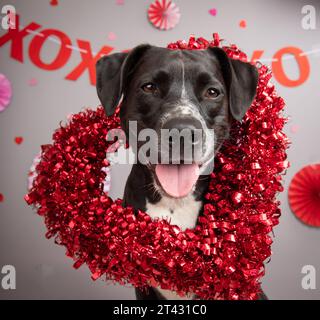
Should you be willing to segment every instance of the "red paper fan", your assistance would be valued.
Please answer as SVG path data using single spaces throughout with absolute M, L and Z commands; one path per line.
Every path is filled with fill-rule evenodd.
M 309 165 L 300 170 L 293 178 L 290 184 L 289 189 L 288 195 L 289 199 L 289 204 L 294 214 L 304 223 L 311 226 L 316 227 L 320 227 L 320 164 L 312 164 L 314 165 Z
M 166 30 L 174 28 L 180 19 L 180 11 L 178 6 L 170 0 L 157 0 L 151 4 L 148 10 L 148 14 L 149 20 L 155 27 L 162 30 Z

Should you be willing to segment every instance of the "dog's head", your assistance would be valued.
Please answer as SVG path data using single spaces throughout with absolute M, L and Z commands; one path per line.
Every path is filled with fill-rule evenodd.
M 117 53 L 103 57 L 97 63 L 97 90 L 99 98 L 106 111 L 107 115 L 112 115 L 122 96 L 120 115 L 122 126 L 128 137 L 130 129 L 130 122 L 136 123 L 137 131 L 132 134 L 137 137 L 142 130 L 151 129 L 161 138 L 155 143 L 151 140 L 151 149 L 146 152 L 140 152 L 146 143 L 138 140 L 136 152 L 148 159 L 146 163 L 153 173 L 155 182 L 161 191 L 172 197 L 181 197 L 187 195 L 192 189 L 198 178 L 212 162 L 215 154 L 228 136 L 232 119 L 241 120 L 254 99 L 258 78 L 258 74 L 256 68 L 250 64 L 228 58 L 225 52 L 219 48 L 209 48 L 205 50 L 173 50 L 147 45 L 140 45 L 128 53 Z M 175 140 L 169 132 L 177 134 L 179 140 Z M 178 153 L 172 151 L 173 147 L 178 144 Z M 163 137 L 166 137 L 168 144 L 163 143 Z

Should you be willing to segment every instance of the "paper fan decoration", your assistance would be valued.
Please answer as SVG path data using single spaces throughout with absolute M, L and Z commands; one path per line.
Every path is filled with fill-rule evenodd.
M 304 223 L 310 226 L 316 227 L 320 227 L 320 164 L 313 164 L 305 167 L 295 174 L 290 184 L 288 194 L 289 200 L 289 204 L 294 214 Z
M 10 81 L 8 80 L 6 76 L 0 73 L 0 112 L 4 111 L 7 108 L 10 103 L 12 95 L 12 89 Z
M 180 11 L 178 6 L 170 0 L 157 0 L 151 4 L 148 10 L 148 14 L 149 20 L 156 28 L 163 30 L 168 30 L 174 28 L 178 23 L 180 19 Z

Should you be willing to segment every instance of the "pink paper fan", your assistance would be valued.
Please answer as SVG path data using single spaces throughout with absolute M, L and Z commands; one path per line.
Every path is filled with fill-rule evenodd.
M 170 0 L 157 0 L 151 4 L 148 10 L 148 14 L 149 20 L 156 28 L 163 30 L 168 30 L 174 28 L 178 23 L 180 19 L 181 14 L 178 6 Z
M 306 224 L 315 227 L 320 227 L 320 164 L 313 164 L 305 167 L 295 174 L 290 184 L 288 194 L 289 204 L 292 210 L 296 217 Z
M 10 103 L 12 95 L 12 89 L 10 81 L 9 81 L 5 75 L 1 74 L 0 75 L 0 112 L 4 111 L 8 106 Z

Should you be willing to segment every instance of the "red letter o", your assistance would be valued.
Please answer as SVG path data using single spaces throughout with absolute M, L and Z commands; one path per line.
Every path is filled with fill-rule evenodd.
M 289 87 L 293 87 L 298 86 L 305 82 L 308 78 L 310 73 L 310 68 L 308 59 L 305 55 L 300 55 L 304 52 L 300 49 L 295 47 L 285 47 L 276 52 L 273 58 L 277 60 L 272 62 L 272 67 L 273 73 L 278 82 L 285 86 Z M 299 78 L 296 80 L 289 79 L 284 72 L 282 62 L 282 58 L 284 54 L 292 54 L 297 61 L 300 73 Z
M 61 68 L 68 60 L 72 52 L 71 47 L 71 41 L 69 37 L 61 31 L 52 29 L 47 29 L 40 32 L 43 36 L 34 36 L 30 44 L 29 49 L 29 55 L 31 60 L 34 64 L 40 68 L 47 70 L 55 70 Z M 53 61 L 49 63 L 43 62 L 40 56 L 40 52 L 43 45 L 49 36 L 55 36 L 59 38 L 61 42 L 59 51 L 57 55 Z

